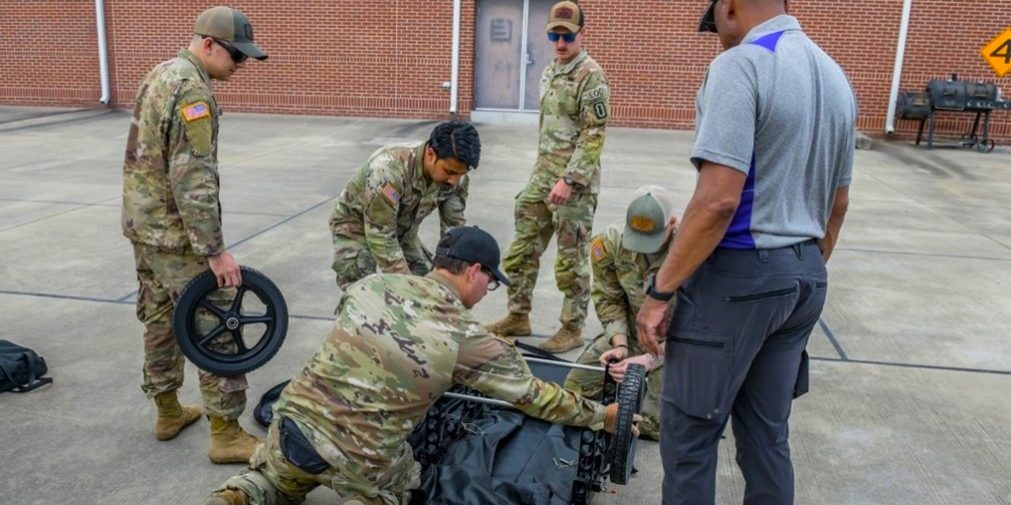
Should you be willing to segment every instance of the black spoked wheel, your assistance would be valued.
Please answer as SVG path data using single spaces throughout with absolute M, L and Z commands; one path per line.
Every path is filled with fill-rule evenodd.
M 208 270 L 192 279 L 183 290 L 177 303 L 173 318 L 173 326 L 177 342 L 186 357 L 199 368 L 220 376 L 233 376 L 249 372 L 267 363 L 281 347 L 285 338 L 288 321 L 288 312 L 283 296 L 275 284 L 263 274 L 251 268 L 241 267 L 243 284 L 235 289 L 234 299 L 219 291 L 214 273 Z M 200 331 L 201 321 L 210 329 Z
M 633 364 L 628 367 L 623 381 L 617 390 L 618 415 L 615 433 L 611 436 L 610 457 L 610 481 L 616 484 L 626 485 L 631 477 L 633 470 L 637 437 L 632 433 L 634 415 L 639 412 L 644 395 L 645 369 L 642 365 Z

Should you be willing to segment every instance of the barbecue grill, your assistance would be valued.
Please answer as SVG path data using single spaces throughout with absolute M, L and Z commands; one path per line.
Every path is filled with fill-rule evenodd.
M 991 152 L 996 144 L 989 136 L 990 113 L 995 110 L 1011 110 L 1011 101 L 1002 100 L 1000 91 L 994 83 L 959 80 L 955 74 L 951 79 L 944 80 L 940 79 L 930 80 L 923 92 L 906 91 L 899 94 L 898 101 L 899 119 L 920 121 L 916 143 L 920 144 L 926 126 L 928 150 L 933 147 L 936 118 L 937 112 L 974 113 L 975 117 L 970 130 L 961 136 L 961 146 L 974 148 L 981 152 Z

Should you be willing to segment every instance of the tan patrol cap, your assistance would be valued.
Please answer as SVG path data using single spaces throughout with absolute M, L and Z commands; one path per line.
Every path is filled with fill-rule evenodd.
M 549 13 L 547 27 L 547 32 L 557 28 L 564 28 L 573 33 L 577 33 L 581 29 L 583 22 L 582 12 L 580 6 L 574 2 L 570 1 L 562 1 L 553 5 Z
M 226 42 L 248 56 L 260 60 L 264 60 L 269 56 L 253 43 L 253 31 L 247 17 L 240 10 L 224 6 L 217 6 L 208 9 L 201 13 L 196 22 L 194 29 L 194 33 L 202 36 L 215 38 Z

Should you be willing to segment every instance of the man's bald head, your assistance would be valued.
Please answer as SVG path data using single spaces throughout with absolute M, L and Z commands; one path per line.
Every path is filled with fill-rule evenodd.
M 789 0 L 713 0 L 709 10 L 705 14 L 700 24 L 700 31 L 713 31 L 718 33 L 722 44 L 725 49 L 739 45 L 748 32 L 756 26 L 774 17 L 787 13 Z

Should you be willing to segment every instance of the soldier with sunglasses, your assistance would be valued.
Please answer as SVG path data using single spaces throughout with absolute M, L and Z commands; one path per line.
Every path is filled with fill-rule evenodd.
M 540 135 L 537 160 L 528 183 L 515 201 L 515 235 L 503 264 L 508 276 L 514 281 L 509 290 L 508 315 L 487 329 L 502 336 L 520 336 L 532 333 L 529 318 L 531 299 L 538 274 L 540 258 L 552 236 L 557 234 L 556 284 L 564 296 L 559 330 L 541 346 L 550 352 L 563 352 L 583 345 L 581 333 L 586 318 L 590 292 L 590 271 L 588 245 L 597 202 L 600 177 L 600 159 L 605 137 L 605 125 L 610 116 L 609 85 L 602 69 L 581 46 L 585 35 L 585 16 L 579 5 L 570 1 L 555 3 L 548 14 L 547 37 L 554 47 L 556 57 L 543 71 L 540 88 Z
M 175 58 L 159 64 L 146 75 L 138 88 L 124 162 L 122 230 L 133 245 L 138 282 L 137 316 L 145 326 L 144 343 L 143 392 L 157 404 L 157 418 L 154 430 L 157 440 L 170 440 L 205 413 L 210 419 L 211 433 L 208 456 L 215 463 L 245 463 L 251 455 L 257 440 L 242 429 L 237 420 L 245 407 L 247 383 L 244 376 L 220 377 L 201 371 L 199 380 L 204 406 L 180 405 L 176 391 L 183 383 L 183 356 L 173 337 L 172 314 L 178 294 L 192 277 L 209 269 L 214 272 L 221 288 L 241 285 L 239 265 L 225 247 L 222 230 L 217 154 L 218 122 L 221 112 L 210 86 L 211 79 L 228 80 L 249 56 L 263 61 L 268 55 L 254 44 L 250 22 L 239 10 L 216 6 L 203 12 L 197 19 L 192 40 Z

